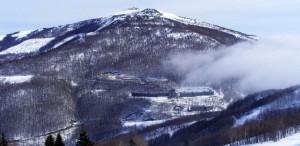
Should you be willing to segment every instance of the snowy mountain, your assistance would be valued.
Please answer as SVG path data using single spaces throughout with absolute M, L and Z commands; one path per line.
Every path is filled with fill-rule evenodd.
M 220 49 L 244 41 L 254 41 L 256 37 L 215 25 L 186 18 L 153 9 L 131 9 L 106 17 L 88 20 L 56 27 L 39 29 L 32 31 L 22 31 L 0 36 L 0 119 L 7 119 L 0 122 L 0 131 L 5 133 L 10 142 L 19 145 L 40 145 L 48 134 L 61 133 L 67 145 L 73 145 L 80 129 L 85 129 L 93 140 L 106 139 L 138 130 L 144 136 L 150 139 L 164 135 L 166 131 L 176 131 L 187 126 L 196 121 L 207 120 L 215 116 L 222 110 L 226 109 L 229 103 L 233 101 L 230 95 L 235 95 L 233 90 L 223 87 L 218 88 L 206 87 L 186 87 L 181 85 L 182 75 L 175 73 L 164 66 L 163 61 L 167 59 L 170 54 L 183 51 L 194 50 L 203 51 Z M 132 93 L 144 93 L 144 97 L 134 97 Z M 182 96 L 172 96 L 174 91 Z
M 209 36 L 213 33 L 219 33 L 221 35 L 228 35 L 233 38 L 225 40 L 220 37 L 213 38 L 214 44 L 210 45 L 219 45 L 223 43 L 229 45 L 238 40 L 251 40 L 255 39 L 255 36 L 245 34 L 204 22 L 200 22 L 196 20 L 177 16 L 173 14 L 160 11 L 153 9 L 139 9 L 135 8 L 133 9 L 129 9 L 125 11 L 119 12 L 111 16 L 97 19 L 88 20 L 72 24 L 64 25 L 58 27 L 46 28 L 30 31 L 21 31 L 10 34 L 0 36 L 0 55 L 11 55 L 8 60 L 13 60 L 17 58 L 22 58 L 31 55 L 49 51 L 50 49 L 54 49 L 71 41 L 82 39 L 88 36 L 97 34 L 101 31 L 110 27 L 113 27 L 117 25 L 122 26 L 126 26 L 128 22 L 129 25 L 138 27 L 139 18 L 143 20 L 145 25 L 155 25 L 167 27 L 176 27 L 176 23 L 180 23 L 192 27 L 200 27 L 207 30 L 208 32 L 203 31 L 204 35 L 200 35 L 199 33 L 191 32 L 173 32 L 170 30 L 164 30 L 172 32 L 167 36 L 176 39 L 191 37 L 201 38 L 198 41 L 206 41 L 210 40 Z M 157 31 L 156 34 L 159 35 L 160 31 Z M 160 19 L 159 22 L 155 20 Z

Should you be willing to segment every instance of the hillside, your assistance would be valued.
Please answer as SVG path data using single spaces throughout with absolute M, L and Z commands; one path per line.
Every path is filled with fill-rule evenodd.
M 299 115 L 299 86 L 290 87 L 290 88 L 275 90 L 270 90 L 257 93 L 248 96 L 228 106 L 228 108 L 215 117 L 210 120 L 204 121 L 200 121 L 178 131 L 168 138 L 162 137 L 152 141 L 151 145 L 161 146 L 162 145 L 179 146 L 187 144 L 190 146 L 207 145 L 215 146 L 224 145 L 261 145 L 267 144 L 274 145 L 289 141 L 293 142 L 292 137 L 297 136 L 299 132 L 299 126 L 300 122 Z M 286 145 L 293 143 L 284 143 Z M 273 141 L 279 141 L 277 142 L 271 142 Z

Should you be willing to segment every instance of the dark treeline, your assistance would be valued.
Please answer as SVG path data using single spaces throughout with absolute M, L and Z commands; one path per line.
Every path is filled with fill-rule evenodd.
M 52 136 L 53 135 L 49 135 L 46 139 L 44 145 L 47 146 L 65 146 L 65 145 L 62 138 L 60 134 L 57 134 L 55 142 L 54 139 Z
M 4 134 L 2 133 L 0 136 L 0 146 L 8 146 L 8 143 L 6 139 Z
M 242 126 L 234 128 L 230 127 L 227 128 L 214 133 L 209 134 L 201 137 L 191 143 L 191 146 L 195 145 L 205 145 L 210 146 L 208 145 L 214 146 L 218 145 L 231 144 L 231 143 L 239 145 L 240 144 L 247 144 L 260 142 L 272 140 L 275 141 L 287 136 L 295 132 L 299 131 L 300 119 L 300 109 L 288 109 L 281 111 L 274 111 L 266 112 L 262 117 L 266 120 L 260 120 L 254 121 L 247 123 Z M 241 141 L 243 143 L 238 143 L 237 141 Z
M 167 134 L 163 135 L 158 138 L 151 140 L 150 143 L 151 146 L 215 146 L 219 146 L 228 144 L 231 145 L 239 145 L 255 143 L 267 141 L 275 141 L 285 137 L 292 134 L 300 131 L 300 109 L 285 109 L 287 110 L 275 111 L 269 111 L 260 116 L 259 119 L 265 119 L 263 120 L 256 120 L 248 122 L 243 125 L 239 127 L 233 127 L 233 122 L 227 118 L 223 120 L 218 121 L 217 123 L 223 123 L 223 127 L 217 124 L 211 127 L 210 128 L 211 121 L 208 122 L 204 121 L 195 124 L 190 127 L 184 128 L 175 133 L 172 137 Z
M 132 135 L 128 135 L 121 137 L 110 140 L 106 140 L 100 141 L 94 144 L 94 146 L 148 146 L 148 145 L 144 138 L 136 134 L 130 134 Z
M 76 141 L 76 146 L 93 146 L 94 144 L 95 143 L 91 141 L 88 136 L 86 131 L 82 130 L 80 133 L 80 134 L 77 140 Z M 47 146 L 65 146 L 65 144 L 61 135 L 59 134 L 57 134 L 56 139 L 55 141 L 52 135 L 48 135 L 45 141 L 44 145 Z M 0 146 L 2 146 L 1 144 Z
M 71 93 L 71 88 L 66 81 L 53 78 L 35 77 L 29 82 L 17 84 L 11 84 L 1 85 L 0 88 L 1 95 L 0 96 L 0 107 L 1 111 L 0 117 L 1 121 L 0 126 L 0 131 L 4 133 L 9 141 L 15 141 L 37 136 L 42 135 L 50 131 L 57 131 L 64 128 L 69 125 L 71 121 L 76 119 L 75 110 L 75 102 L 74 98 Z M 21 139 L 13 139 L 17 137 Z M 50 119 L 49 117 L 54 117 Z

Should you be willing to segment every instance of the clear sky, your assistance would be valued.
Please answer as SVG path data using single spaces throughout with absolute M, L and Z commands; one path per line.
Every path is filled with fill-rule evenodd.
M 300 0 L 0 0 L 0 34 L 4 34 L 14 32 L 20 30 L 28 30 L 54 26 L 83 20 L 92 18 L 96 18 L 109 15 L 133 6 L 141 8 L 153 8 L 168 12 L 174 13 L 178 15 L 197 19 L 201 21 L 205 21 L 222 26 L 250 34 L 262 36 L 288 34 L 300 35 Z

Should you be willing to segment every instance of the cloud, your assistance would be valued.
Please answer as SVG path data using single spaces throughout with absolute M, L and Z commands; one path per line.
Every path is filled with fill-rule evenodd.
M 193 51 L 188 51 L 184 53 L 176 54 L 172 54 L 169 60 L 164 63 L 185 77 L 183 84 L 194 84 L 201 85 L 209 83 L 217 84 L 232 80 L 236 81 L 235 84 L 237 89 L 244 93 L 250 93 L 268 89 L 279 88 L 283 88 L 298 84 L 300 84 L 300 46 L 299 44 L 300 36 L 294 35 L 287 35 L 283 36 L 274 36 L 266 38 L 254 43 L 241 43 L 231 47 L 225 48 L 221 48 L 216 51 L 197 52 Z

